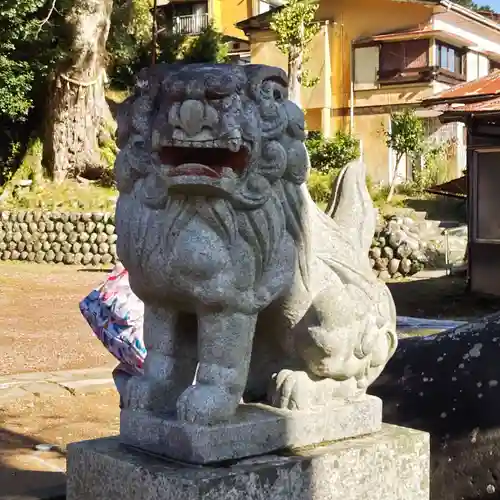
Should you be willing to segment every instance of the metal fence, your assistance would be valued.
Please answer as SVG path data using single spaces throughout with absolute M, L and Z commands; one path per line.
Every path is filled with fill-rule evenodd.
M 191 35 L 198 34 L 208 27 L 208 14 L 199 14 L 195 15 L 179 16 L 173 18 L 173 29 L 174 33 L 179 34 Z

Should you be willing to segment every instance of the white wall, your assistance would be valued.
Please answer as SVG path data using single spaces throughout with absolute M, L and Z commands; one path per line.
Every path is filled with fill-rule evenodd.
M 435 14 L 433 20 L 433 27 L 435 30 L 444 31 L 458 37 L 462 38 L 469 48 L 478 52 L 492 52 L 500 55 L 500 32 L 487 27 L 476 22 L 468 19 L 454 12 L 448 12 Z

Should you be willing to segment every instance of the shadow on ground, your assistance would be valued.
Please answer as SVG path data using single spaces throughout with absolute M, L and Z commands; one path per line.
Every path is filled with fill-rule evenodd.
M 66 457 L 62 450 L 55 450 L 48 452 L 38 451 L 34 448 L 43 442 L 4 428 L 0 428 L 0 481 L 2 498 L 11 495 L 32 495 L 36 498 L 50 498 L 54 500 L 65 498 L 65 472 L 58 470 L 42 470 L 50 467 L 50 459 Z M 58 468 L 52 465 L 53 469 Z
M 451 276 L 442 276 L 442 277 L 418 280 L 398 281 L 387 283 L 396 304 L 397 315 L 407 316 L 464 320 L 473 320 L 500 310 L 500 299 L 481 296 L 468 292 L 466 282 L 463 277 Z
M 427 212 L 427 220 L 440 220 L 451 221 L 466 222 L 467 213 L 466 210 L 466 200 L 441 197 L 435 197 L 437 198 L 417 199 L 409 198 L 405 200 L 405 204 L 407 207 L 420 212 Z

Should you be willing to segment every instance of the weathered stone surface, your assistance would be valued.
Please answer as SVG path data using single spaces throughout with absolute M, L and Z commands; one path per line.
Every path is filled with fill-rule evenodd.
M 432 454 L 431 479 L 431 500 L 481 500 L 500 498 L 500 314 L 434 336 L 401 340 L 399 348 L 379 379 L 369 391 L 381 397 L 384 403 L 384 421 L 403 426 L 410 426 L 430 433 Z
M 117 439 L 103 439 L 69 445 L 68 453 L 68 469 L 67 500 L 297 500 L 429 500 L 428 478 L 429 446 L 427 434 L 411 430 L 385 425 L 382 431 L 374 435 L 339 442 L 331 445 L 298 452 L 293 456 L 271 455 L 229 463 L 219 467 L 190 467 L 168 462 L 122 447 Z
M 203 464 L 260 455 L 284 449 L 300 447 L 365 435 L 378 431 L 382 424 L 382 404 L 379 398 L 364 396 L 358 401 L 346 402 L 342 404 L 337 403 L 310 411 L 295 411 L 272 408 L 264 405 L 240 405 L 236 414 L 230 421 L 217 425 L 206 426 L 187 423 L 177 420 L 174 414 L 171 419 L 155 417 L 148 412 L 122 410 L 121 419 L 121 439 L 125 442 L 168 457 L 190 463 Z
M 144 369 L 145 376 L 132 378 L 124 398 L 125 407 L 155 412 L 176 411 L 179 420 L 204 425 L 232 419 L 243 395 L 251 399 L 266 398 L 272 406 L 299 411 L 364 394 L 393 353 L 397 342 L 394 302 L 386 286 L 374 278 L 368 256 L 377 218 L 366 185 L 365 166 L 360 162 L 351 163 L 339 176 L 334 215 L 328 218 L 312 201 L 305 185 L 309 164 L 305 146 L 304 113 L 288 99 L 287 76 L 281 69 L 260 65 L 158 65 L 140 72 L 135 90 L 118 117 L 118 141 L 120 145 L 115 171 L 119 194 L 116 217 L 118 255 L 129 273 L 133 291 L 145 302 L 144 331 L 149 350 Z M 190 385 L 198 363 L 197 385 Z M 95 231 L 106 229 L 99 222 Z

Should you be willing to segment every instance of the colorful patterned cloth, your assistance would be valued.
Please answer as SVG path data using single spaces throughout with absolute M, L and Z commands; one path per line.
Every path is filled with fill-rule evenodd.
M 124 369 L 133 374 L 142 374 L 144 360 L 147 352 L 143 339 L 143 326 L 144 306 L 142 302 L 132 291 L 129 284 L 128 273 L 119 263 L 111 272 L 104 283 L 93 291 L 79 303 L 79 307 L 82 314 L 95 334 L 101 341 L 109 352 L 121 362 L 120 368 Z

